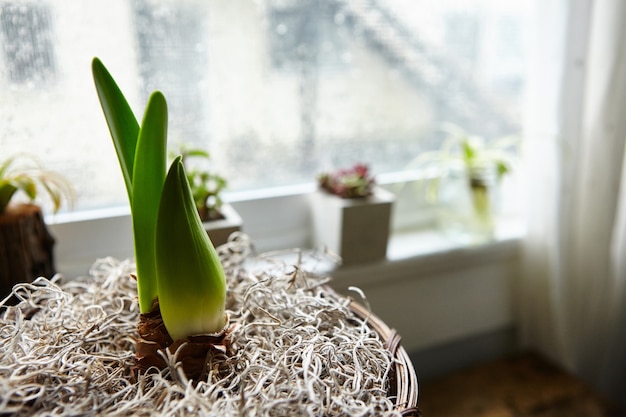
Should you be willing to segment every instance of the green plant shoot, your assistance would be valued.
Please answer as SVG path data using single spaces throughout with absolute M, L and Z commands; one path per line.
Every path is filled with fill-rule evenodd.
M 165 176 L 166 155 L 167 108 L 165 99 L 160 92 L 154 92 L 149 99 L 136 144 L 136 149 L 132 180 L 131 210 L 135 248 L 138 290 L 140 297 L 140 311 L 145 312 L 150 311 L 153 301 L 157 296 L 157 275 L 155 259 L 155 233 L 159 203 Z
M 92 62 L 92 71 L 98 96 L 104 113 L 119 161 L 126 187 L 130 203 L 132 204 L 132 179 L 136 147 L 139 131 L 139 125 L 125 97 L 108 71 L 98 58 L 94 58 Z
M 99 59 L 95 58 L 92 62 L 92 71 L 98 95 L 113 141 L 124 179 L 130 204 L 133 228 L 139 304 L 141 313 L 149 312 L 157 295 L 154 242 L 154 235 L 158 206 L 165 174 L 165 157 L 167 121 L 167 109 L 165 100 L 162 94 L 158 92 L 153 93 L 149 100 L 142 124 L 141 129 L 125 97 L 108 71 Z
M 142 122 L 139 127 L 126 99 L 108 71 L 98 59 L 94 58 L 92 68 L 96 88 L 114 144 L 125 182 L 130 203 L 134 238 L 140 311 L 145 314 L 151 310 L 154 300 L 158 298 L 162 317 L 169 334 L 174 340 L 195 334 L 214 333 L 222 330 L 225 324 L 225 309 L 226 285 L 224 273 L 215 249 L 201 223 L 180 156 L 176 159 L 165 177 L 168 111 L 164 95 L 157 91 L 150 96 Z
M 190 334 L 217 333 L 225 327 L 226 279 L 217 254 L 200 220 L 180 155 L 171 165 L 164 185 L 158 217 L 156 240 L 159 304 L 165 325 L 174 340 Z

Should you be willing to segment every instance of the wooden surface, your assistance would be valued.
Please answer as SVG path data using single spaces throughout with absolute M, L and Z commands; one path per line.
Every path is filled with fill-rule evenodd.
M 536 354 L 528 353 L 484 364 L 420 385 L 420 406 L 423 416 L 450 417 L 454 416 L 473 417 L 563 417 L 567 416 L 588 417 L 622 417 L 626 414 L 612 407 L 581 381 Z
M 4 298 L 11 290 L 14 284 L 22 282 L 30 282 L 35 278 L 42 276 L 49 278 L 53 276 L 55 272 L 53 258 L 53 250 L 54 240 L 46 228 L 41 210 L 38 206 L 30 204 L 22 204 L 8 207 L 6 211 L 0 214 L 0 297 Z

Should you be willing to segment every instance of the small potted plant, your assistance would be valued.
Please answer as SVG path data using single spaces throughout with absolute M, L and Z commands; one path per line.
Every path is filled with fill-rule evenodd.
M 312 196 L 313 236 L 315 246 L 323 245 L 340 256 L 344 265 L 378 261 L 385 258 L 388 244 L 392 205 L 395 199 L 393 194 L 377 186 L 368 166 L 364 164 L 358 163 L 351 167 L 317 175 L 319 188 Z
M 214 245 L 218 246 L 227 242 L 230 235 L 242 229 L 242 219 L 233 207 L 222 200 L 222 191 L 227 187 L 227 180 L 220 175 L 209 170 L 207 166 L 210 159 L 210 153 L 202 149 L 190 148 L 184 144 L 179 146 L 176 154 L 181 155 L 196 206 L 204 227 Z
M 53 253 L 54 239 L 47 230 L 40 205 L 35 203 L 42 194 L 47 195 L 52 204 L 54 212 L 58 211 L 64 201 L 72 203 L 74 195 L 73 188 L 66 178 L 55 172 L 45 169 L 32 155 L 20 154 L 7 158 L 0 165 L 0 297 L 6 295 L 17 282 L 30 282 L 38 276 L 50 277 L 55 274 Z M 17 202 L 20 195 L 25 196 L 29 202 Z
M 169 348 L 179 351 L 179 358 L 189 376 L 194 377 L 197 371 L 191 364 L 206 357 L 219 344 L 227 343 L 228 318 L 225 313 L 226 291 L 226 278 L 215 248 L 203 227 L 181 156 L 176 157 L 168 169 L 166 160 L 168 113 L 167 103 L 162 93 L 157 90 L 150 95 L 141 124 L 136 119 L 125 97 L 108 71 L 99 59 L 93 58 L 92 70 L 97 92 L 111 135 L 125 183 L 130 205 L 134 239 L 137 287 L 140 315 L 137 327 L 138 337 L 136 343 L 135 372 L 140 373 L 154 367 L 162 369 L 168 365 L 159 352 Z
M 516 136 L 508 136 L 489 141 L 480 136 L 470 135 L 460 128 L 452 125 L 448 125 L 443 129 L 448 135 L 444 141 L 440 150 L 419 155 L 412 164 L 429 170 L 434 177 L 427 183 L 427 198 L 437 204 L 440 227 L 447 233 L 469 243 L 480 243 L 493 239 L 500 200 L 500 186 L 503 179 L 512 171 L 517 155 L 515 149 L 519 141 Z

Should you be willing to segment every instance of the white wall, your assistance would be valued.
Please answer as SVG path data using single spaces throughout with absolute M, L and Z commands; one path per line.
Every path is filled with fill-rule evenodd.
M 398 331 L 403 338 L 403 345 L 408 352 L 415 352 L 508 328 L 514 326 L 514 285 L 518 269 L 517 241 L 511 240 L 474 248 L 449 250 L 438 253 L 412 257 L 387 263 L 336 271 L 333 285 L 342 292 L 348 294 L 347 287 L 358 286 L 365 294 L 373 312 Z M 353 298 L 360 299 L 356 293 Z

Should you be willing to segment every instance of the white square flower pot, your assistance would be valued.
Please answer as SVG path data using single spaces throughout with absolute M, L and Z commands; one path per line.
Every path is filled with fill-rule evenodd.
M 391 193 L 379 187 L 375 187 L 372 196 L 365 198 L 344 199 L 320 190 L 314 192 L 311 196 L 313 227 L 313 239 L 316 247 L 326 246 L 329 250 L 341 256 L 344 265 L 373 262 L 385 259 L 388 245 L 392 205 L 396 197 Z
M 220 209 L 221 214 L 224 216 L 224 219 L 213 220 L 202 223 L 215 247 L 219 246 L 227 242 L 229 236 L 233 233 L 241 230 L 243 222 L 242 219 L 235 209 L 229 204 L 223 204 Z

